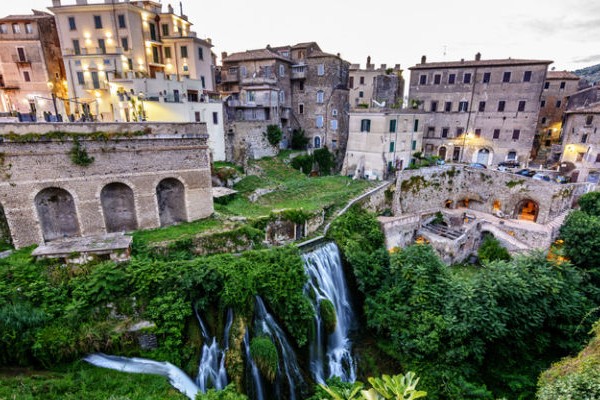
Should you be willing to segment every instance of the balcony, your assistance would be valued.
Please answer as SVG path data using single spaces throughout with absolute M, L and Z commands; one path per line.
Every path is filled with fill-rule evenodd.
M 226 82 L 238 82 L 239 80 L 239 74 L 236 72 L 231 73 L 227 72 L 222 72 L 221 81 L 225 83 Z
M 0 82 L 0 90 L 18 90 L 19 88 L 19 83 L 17 82 Z
M 241 84 L 244 85 L 276 85 L 277 81 L 275 78 L 265 77 L 251 77 L 249 78 L 244 78 L 241 80 Z
M 69 48 L 64 49 L 64 53 L 62 53 L 66 56 L 75 56 L 98 55 L 120 55 L 124 53 L 124 52 L 122 47 L 108 47 L 104 48 L 96 47 L 83 47 L 79 49 Z
M 85 90 L 106 90 L 110 89 L 108 83 L 104 82 L 98 82 L 94 84 L 94 82 L 86 82 L 83 86 Z
M 295 65 L 297 66 L 292 66 L 291 80 L 292 79 L 305 79 L 306 77 L 307 70 L 307 66 L 303 65 Z
M 14 55 L 11 55 L 12 59 L 12 61 L 18 64 L 24 65 L 27 64 L 31 64 L 31 61 L 26 55 L 22 57 L 16 54 L 12 54 Z

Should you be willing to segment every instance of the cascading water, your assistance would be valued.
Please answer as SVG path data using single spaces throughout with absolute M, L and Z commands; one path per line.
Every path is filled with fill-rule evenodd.
M 246 361 L 246 371 L 247 377 L 246 382 L 250 387 L 249 394 L 251 399 L 256 400 L 264 400 L 264 384 L 258 368 L 251 355 L 250 348 L 250 343 L 249 334 L 246 330 L 243 341 L 244 348 Z
M 196 382 L 201 392 L 204 393 L 211 387 L 221 391 L 227 384 L 227 372 L 225 366 L 225 355 L 228 348 L 229 333 L 233 320 L 233 311 L 229 309 L 227 315 L 227 320 L 224 333 L 223 348 L 219 347 L 216 337 L 211 337 L 209 331 L 201 318 L 197 312 L 195 312 L 201 328 L 204 341 Z
M 278 349 L 280 357 L 280 366 L 276 377 L 275 386 L 275 396 L 279 399 L 284 398 L 284 394 L 283 381 L 285 381 L 289 390 L 289 400 L 295 400 L 298 391 L 304 383 L 300 367 L 293 349 L 289 343 L 285 334 L 272 316 L 267 310 L 263 301 L 259 296 L 256 296 L 255 319 L 255 336 L 265 335 L 271 338 L 271 339 Z
M 334 243 L 329 243 L 303 255 L 305 268 L 310 280 L 305 287 L 305 292 L 311 301 L 315 311 L 315 338 L 310 347 L 310 370 L 315 380 L 319 383 L 325 383 L 325 379 L 336 376 L 347 382 L 354 382 L 356 378 L 355 364 L 352 355 L 349 334 L 353 327 L 354 319 L 354 313 L 349 298 L 348 290 L 342 266 L 338 248 Z M 334 331 L 327 336 L 320 312 L 323 299 L 331 302 L 335 310 L 337 319 Z M 326 336 L 326 347 L 324 342 Z

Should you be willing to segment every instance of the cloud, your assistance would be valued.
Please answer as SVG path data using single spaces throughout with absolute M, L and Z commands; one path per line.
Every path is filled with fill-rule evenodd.
M 600 61 L 600 54 L 596 54 L 598 55 L 593 55 L 575 58 L 572 59 L 571 62 L 576 63 L 589 63 L 596 62 Z

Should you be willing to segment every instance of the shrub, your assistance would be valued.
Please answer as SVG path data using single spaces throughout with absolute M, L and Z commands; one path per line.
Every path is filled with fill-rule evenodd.
M 265 336 L 253 338 L 250 345 L 250 352 L 257 366 L 263 375 L 268 381 L 273 382 L 276 376 L 279 364 L 277 348 L 270 338 Z
M 306 137 L 303 129 L 294 129 L 292 133 L 291 144 L 291 148 L 295 150 L 305 150 L 309 142 L 309 138 Z
M 73 140 L 73 144 L 71 149 L 69 153 L 72 162 L 77 165 L 85 167 L 89 165 L 94 162 L 94 157 L 90 157 L 87 152 L 85 148 L 81 146 L 79 139 L 76 136 Z
M 268 142 L 273 146 L 276 147 L 278 146 L 283 136 L 283 133 L 278 125 L 268 125 L 266 134 Z
M 292 168 L 296 169 L 308 175 L 312 170 L 314 160 L 313 156 L 309 155 L 302 155 L 296 157 L 291 160 L 291 164 Z
M 492 236 L 487 235 L 483 242 L 478 250 L 478 256 L 480 260 L 486 263 L 493 261 L 500 260 L 509 261 L 511 257 L 507 249 L 502 246 L 499 241 Z
M 320 149 L 315 150 L 313 154 L 314 160 L 317 164 L 319 168 L 320 175 L 329 175 L 331 172 L 335 164 L 335 159 L 333 154 L 325 147 Z

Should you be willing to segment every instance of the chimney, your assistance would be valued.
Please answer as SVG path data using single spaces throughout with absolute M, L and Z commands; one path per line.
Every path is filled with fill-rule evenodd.
M 421 64 L 425 64 L 426 62 L 426 55 L 423 55 L 421 58 Z
M 52 0 L 52 6 L 55 7 L 60 7 L 61 5 L 61 0 Z
M 380 69 L 382 70 L 386 70 L 387 65 L 385 64 L 381 64 Z
M 395 64 L 394 69 L 396 70 L 400 70 L 401 68 L 400 64 Z
M 228 54 L 227 52 L 222 52 L 221 55 L 221 61 L 222 61 L 227 58 Z
M 167 9 L 169 14 L 173 14 L 174 12 L 174 10 L 171 4 L 168 4 L 168 5 Z
M 366 69 L 370 69 L 369 68 L 371 64 L 371 58 L 369 55 L 367 58 L 366 65 Z
M 477 54 L 476 52 L 475 59 L 476 61 L 480 61 L 481 59 L 481 54 L 479 51 Z

